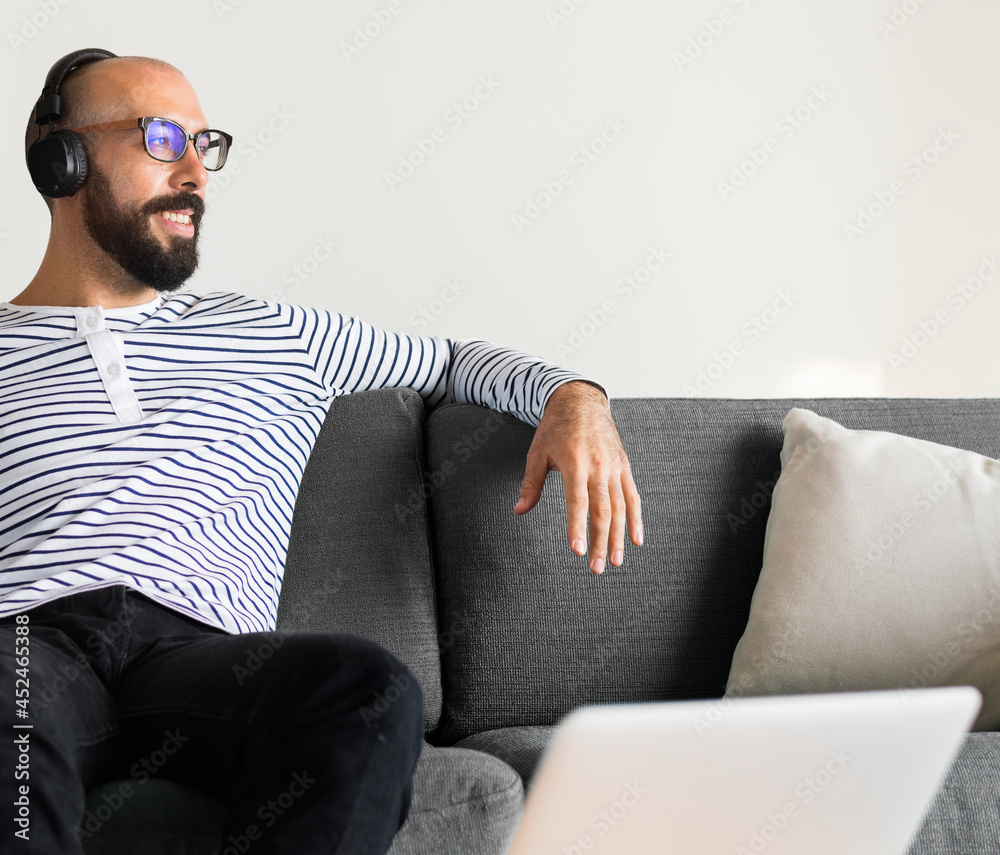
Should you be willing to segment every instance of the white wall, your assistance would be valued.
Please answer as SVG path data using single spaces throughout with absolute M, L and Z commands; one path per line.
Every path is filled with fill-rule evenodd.
M 487 338 L 545 356 L 602 379 L 614 396 L 746 396 L 827 395 L 992 396 L 1000 393 L 1000 276 L 993 273 L 965 303 L 959 292 L 988 259 L 1000 257 L 1000 57 L 1000 5 L 994 0 L 699 0 L 666 4 L 649 0 L 504 0 L 349 0 L 333 3 L 256 0 L 204 0 L 151 5 L 119 0 L 6 0 L 0 18 L 0 110 L 9 118 L 0 140 L 5 205 L 0 210 L 1 301 L 14 297 L 32 276 L 44 249 L 49 218 L 23 167 L 23 125 L 52 62 L 79 46 L 160 57 L 185 70 L 212 125 L 231 131 L 238 144 L 225 171 L 214 177 L 194 291 L 227 289 L 351 313 L 398 331 Z M 390 186 L 386 175 L 430 137 L 436 148 L 409 177 Z M 645 265 L 653 248 L 670 257 L 637 291 L 616 283 Z M 859 206 L 877 205 L 894 184 L 904 192 L 866 228 L 857 227 Z M 561 177 L 571 179 L 537 218 L 526 202 Z M 381 14 L 390 23 L 349 57 L 342 48 Z M 749 176 L 740 188 L 721 187 L 743 163 Z M 926 150 L 936 160 L 923 171 L 913 161 Z M 451 106 L 465 98 L 473 109 L 463 119 Z M 295 265 L 312 271 L 295 285 Z

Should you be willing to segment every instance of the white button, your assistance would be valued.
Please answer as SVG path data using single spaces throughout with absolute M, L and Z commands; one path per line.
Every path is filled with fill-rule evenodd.
M 86 319 L 86 325 L 90 327 L 96 327 L 99 323 L 99 318 L 94 315 L 89 315 Z
M 111 377 L 117 376 L 121 372 L 121 368 L 120 364 L 116 363 L 112 363 L 107 366 L 107 372 Z

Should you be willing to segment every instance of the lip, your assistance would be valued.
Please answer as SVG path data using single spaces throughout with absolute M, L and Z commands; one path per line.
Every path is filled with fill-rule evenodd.
M 175 233 L 189 237 L 193 236 L 195 232 L 195 227 L 194 222 L 183 224 L 179 223 L 163 218 L 157 212 L 149 215 L 161 223 L 162 226 Z M 184 210 L 168 211 L 171 213 L 193 215 L 194 213 L 192 209 L 182 209 Z

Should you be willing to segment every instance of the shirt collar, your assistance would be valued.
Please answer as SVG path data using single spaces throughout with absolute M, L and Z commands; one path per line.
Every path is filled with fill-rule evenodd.
M 62 316 L 85 313 L 92 313 L 95 308 L 101 308 L 105 317 L 130 316 L 153 313 L 163 305 L 164 299 L 160 294 L 155 299 L 140 305 L 108 309 L 98 306 L 83 307 L 57 306 L 28 306 L 12 304 L 8 302 L 0 303 L 0 307 L 20 312 Z

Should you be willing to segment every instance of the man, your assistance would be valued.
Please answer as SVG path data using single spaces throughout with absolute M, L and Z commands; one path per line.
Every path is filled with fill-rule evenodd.
M 636 546 L 643 542 L 639 499 L 603 390 L 568 371 L 483 341 L 454 342 L 388 334 L 354 318 L 220 292 L 172 295 L 194 271 L 209 170 L 223 168 L 230 137 L 209 127 L 191 85 L 177 69 L 156 59 L 79 54 L 62 68 L 60 116 L 37 123 L 34 110 L 25 136 L 33 178 L 46 167 L 35 144 L 58 130 L 74 129 L 85 148 L 86 176 L 71 196 L 50 190 L 51 236 L 38 272 L 18 297 L 0 307 L 0 630 L 5 724 L 21 741 L 1 740 L 3 823 L 0 851 L 29 838 L 22 852 L 78 853 L 86 788 L 102 776 L 122 775 L 140 759 L 163 758 L 164 774 L 215 794 L 229 805 L 222 839 L 249 839 L 258 853 L 384 853 L 409 808 L 410 781 L 422 739 L 420 689 L 404 692 L 373 728 L 362 725 L 359 709 L 390 685 L 417 684 L 401 663 L 376 645 L 345 635 L 273 632 L 295 493 L 313 443 L 333 398 L 377 386 L 411 385 L 432 404 L 448 399 L 489 405 L 537 425 L 515 514 L 536 505 L 548 470 L 559 470 L 565 483 L 570 547 L 598 574 L 622 563 L 625 529 Z M 232 668 L 262 643 L 272 651 L 266 675 L 234 681 Z M 264 825 L 258 810 L 281 794 L 290 807 Z M 30 700 L 29 685 L 59 687 L 48 704 Z

